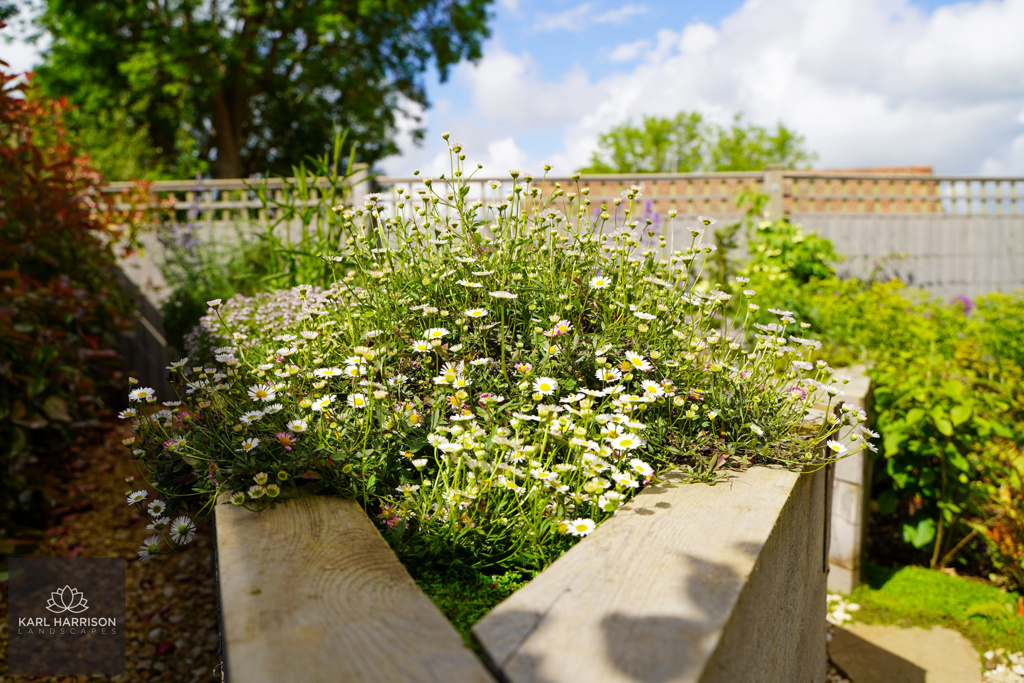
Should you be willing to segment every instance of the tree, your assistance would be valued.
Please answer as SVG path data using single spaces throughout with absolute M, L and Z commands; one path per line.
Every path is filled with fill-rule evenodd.
M 288 173 L 296 161 L 328 151 L 334 127 L 348 128 L 358 144 L 360 160 L 372 162 L 395 152 L 396 114 L 428 106 L 422 75 L 433 64 L 443 81 L 457 62 L 481 57 L 481 41 L 489 35 L 487 7 L 493 0 L 275 0 L 49 0 L 37 23 L 52 34 L 53 42 L 38 72 L 38 82 L 50 95 L 65 95 L 81 108 L 83 126 L 103 113 L 130 137 L 141 129 L 164 170 L 188 173 L 207 161 L 214 164 L 219 177 L 238 177 L 257 172 Z
M 645 116 L 641 126 L 634 125 L 631 120 L 599 136 L 598 149 L 591 156 L 590 165 L 582 171 L 588 173 L 701 172 L 761 170 L 769 164 L 780 164 L 788 168 L 804 167 L 817 156 L 804 147 L 804 138 L 780 123 L 772 130 L 750 124 L 743 125 L 742 114 L 735 115 L 732 126 L 727 128 L 708 122 L 697 112 L 681 112 L 672 118 Z

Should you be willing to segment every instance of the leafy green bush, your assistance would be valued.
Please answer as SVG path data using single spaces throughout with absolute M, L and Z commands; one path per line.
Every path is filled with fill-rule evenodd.
M 988 447 L 996 439 L 1020 439 L 1017 426 L 1024 415 L 1024 405 L 1011 388 L 1023 379 L 1019 368 L 1001 371 L 996 365 L 981 361 L 975 344 L 964 342 L 953 359 L 937 354 L 920 355 L 917 351 L 904 351 L 882 358 L 872 372 L 877 424 L 884 437 L 884 469 L 876 468 L 879 511 L 883 514 L 901 511 L 903 540 L 916 548 L 930 548 L 932 568 L 943 568 L 971 534 L 967 521 L 978 516 L 988 496 L 984 482 L 996 464 Z
M 1024 498 L 1024 456 L 1018 443 L 1000 439 L 986 444 L 986 457 L 995 464 L 983 482 L 988 497 L 982 506 L 981 519 L 972 523 L 972 528 L 981 533 L 989 548 L 991 558 L 996 568 L 1020 591 L 1024 591 L 1024 507 L 1021 503 Z
M 805 335 L 823 342 L 822 356 L 837 366 L 865 360 L 876 362 L 872 374 L 875 409 L 884 447 L 875 468 L 874 495 L 879 514 L 897 516 L 904 542 L 919 550 L 932 567 L 943 567 L 966 549 L 975 554 L 985 546 L 969 543 L 981 532 L 988 543 L 990 559 L 1012 580 L 1019 581 L 1021 518 L 1008 510 L 1005 502 L 1015 487 L 1014 466 L 999 454 L 1019 447 L 1024 436 L 1020 428 L 1023 400 L 1021 362 L 1024 358 L 1024 296 L 994 293 L 973 301 L 961 296 L 948 303 L 898 281 L 870 282 L 834 278 L 829 264 L 837 258 L 831 243 L 783 221 L 759 222 L 754 218 L 764 199 L 752 195 L 748 234 L 750 259 L 738 272 L 750 278 L 746 286 L 784 306 L 812 326 Z M 750 313 L 756 320 L 770 320 L 765 310 Z
M 452 177 L 437 183 L 428 178 L 415 196 L 400 194 L 396 216 L 385 215 L 371 194 L 365 207 L 341 211 L 333 228 L 347 235 L 344 252 L 323 254 L 332 278 L 326 289 L 305 284 L 270 294 L 211 302 L 189 360 L 173 368 L 183 395 L 152 415 L 144 411 L 154 392 L 144 386 L 129 393 L 139 407 L 124 412 L 139 432 L 132 452 L 153 471 L 152 487 L 174 505 L 206 506 L 218 493 L 231 492 L 236 504 L 262 510 L 310 474 L 322 489 L 354 497 L 379 518 L 391 543 L 408 558 L 515 568 L 542 566 L 596 526 L 658 471 L 676 465 L 695 480 L 715 480 L 725 468 L 764 462 L 817 467 L 846 450 L 838 441 L 828 441 L 828 457 L 814 444 L 833 435 L 840 418 L 829 419 L 814 435 L 798 429 L 810 404 L 838 392 L 827 364 L 807 361 L 818 344 L 795 334 L 801 329 L 787 311 L 777 311 L 773 323 L 747 326 L 722 314 L 728 293 L 697 290 L 706 225 L 693 229 L 690 245 L 663 261 L 657 250 L 640 248 L 641 222 L 632 220 L 640 191 L 635 187 L 624 196 L 625 220 L 602 213 L 594 218 L 580 184 L 543 197 L 530 176 L 512 175 L 512 189 L 471 203 L 459 145 L 452 145 Z M 143 558 L 190 537 L 191 519 L 164 519 L 165 501 L 150 505 L 159 531 L 141 549 Z M 129 500 L 138 504 L 150 494 L 140 489 Z M 779 360 L 792 362 L 784 373 L 775 372 Z
M 0 69 L 0 449 L 5 463 L 2 507 L 9 514 L 31 505 L 36 494 L 26 485 L 24 467 L 32 458 L 56 457 L 73 432 L 94 425 L 125 378 L 119 352 L 120 332 L 130 325 L 130 300 L 120 287 L 112 244 L 121 234 L 113 229 L 99 197 L 100 180 L 66 142 L 62 123 L 65 103 L 39 97 L 32 87 Z
M 1019 367 L 1024 367 L 1024 291 L 1019 290 L 1013 294 L 994 292 L 978 298 L 973 302 L 975 306 L 972 319 L 972 332 L 977 338 L 984 354 L 998 364 L 1011 363 Z

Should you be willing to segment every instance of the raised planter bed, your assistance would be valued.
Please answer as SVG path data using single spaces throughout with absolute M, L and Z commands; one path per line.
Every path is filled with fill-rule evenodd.
M 490 673 L 462 643 L 454 629 L 414 583 L 365 514 L 356 504 L 334 498 L 308 497 L 287 501 L 270 512 L 255 514 L 222 502 L 216 513 L 226 669 L 232 681 L 477 681 L 497 679 L 508 681 L 821 681 L 825 673 L 824 611 L 827 566 L 826 491 L 831 485 L 831 467 L 809 475 L 758 466 L 711 486 L 663 484 L 651 486 L 472 629 L 485 654 Z

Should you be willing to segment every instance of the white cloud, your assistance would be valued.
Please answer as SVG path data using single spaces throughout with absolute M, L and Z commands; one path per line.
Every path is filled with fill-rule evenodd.
M 633 42 L 618 44 L 612 51 L 608 58 L 611 62 L 625 62 L 634 61 L 649 50 L 651 45 L 650 40 L 642 39 Z
M 556 13 L 543 15 L 534 23 L 534 31 L 554 31 L 558 30 L 581 31 L 586 25 L 589 16 L 592 12 L 592 3 L 584 3 L 571 9 Z
M 697 110 L 725 125 L 738 110 L 751 122 L 770 127 L 780 121 L 806 136 L 809 147 L 819 153 L 818 168 L 838 168 L 930 164 L 939 172 L 1024 173 L 1024 41 L 1019 38 L 1024 22 L 1024 0 L 964 2 L 925 13 L 906 0 L 750 0 L 716 27 L 701 23 L 652 29 L 650 36 L 609 48 L 604 59 L 589 63 L 633 62 L 627 70 L 591 75 L 576 65 L 553 77 L 544 75 L 529 53 L 489 47 L 479 64 L 458 66 L 456 77 L 469 90 L 472 107 L 449 120 L 452 132 L 465 138 L 467 151 L 486 150 L 486 156 L 504 159 L 529 151 L 520 166 L 533 170 L 547 157 L 561 173 L 586 164 L 600 134 L 629 118 Z M 548 19 L 567 28 L 592 9 L 589 3 Z M 504 174 L 507 162 L 492 170 Z
M 631 17 L 646 13 L 647 9 L 645 6 L 632 4 L 628 4 L 621 7 L 603 12 L 603 13 L 596 15 L 592 19 L 594 23 L 608 23 L 619 24 Z
M 581 31 L 591 24 L 620 24 L 632 17 L 646 13 L 648 9 L 643 5 L 629 4 L 599 13 L 592 2 L 586 2 L 572 8 L 556 13 L 543 15 L 534 23 L 534 31 L 551 31 L 564 30 L 576 32 Z
M 457 67 L 455 78 L 468 85 L 471 91 L 473 103 L 479 113 L 488 117 L 501 128 L 505 126 L 541 127 L 561 124 L 577 116 L 588 108 L 593 100 L 600 95 L 595 84 L 591 83 L 585 70 L 578 66 L 572 67 L 557 81 L 544 80 L 540 75 L 538 66 L 528 53 L 514 54 L 499 47 L 492 50 L 476 65 L 464 63 Z
M 510 136 L 493 142 L 488 145 L 487 158 L 480 162 L 486 168 L 490 168 L 500 173 L 513 169 L 521 169 L 527 160 L 526 154 L 517 146 L 514 138 Z

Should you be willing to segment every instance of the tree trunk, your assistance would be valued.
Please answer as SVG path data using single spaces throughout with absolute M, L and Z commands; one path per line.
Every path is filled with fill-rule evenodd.
M 214 93 L 214 109 L 213 124 L 217 157 L 217 177 L 222 178 L 237 178 L 244 177 L 241 155 L 243 136 L 243 121 L 248 99 L 240 87 L 226 85 Z

